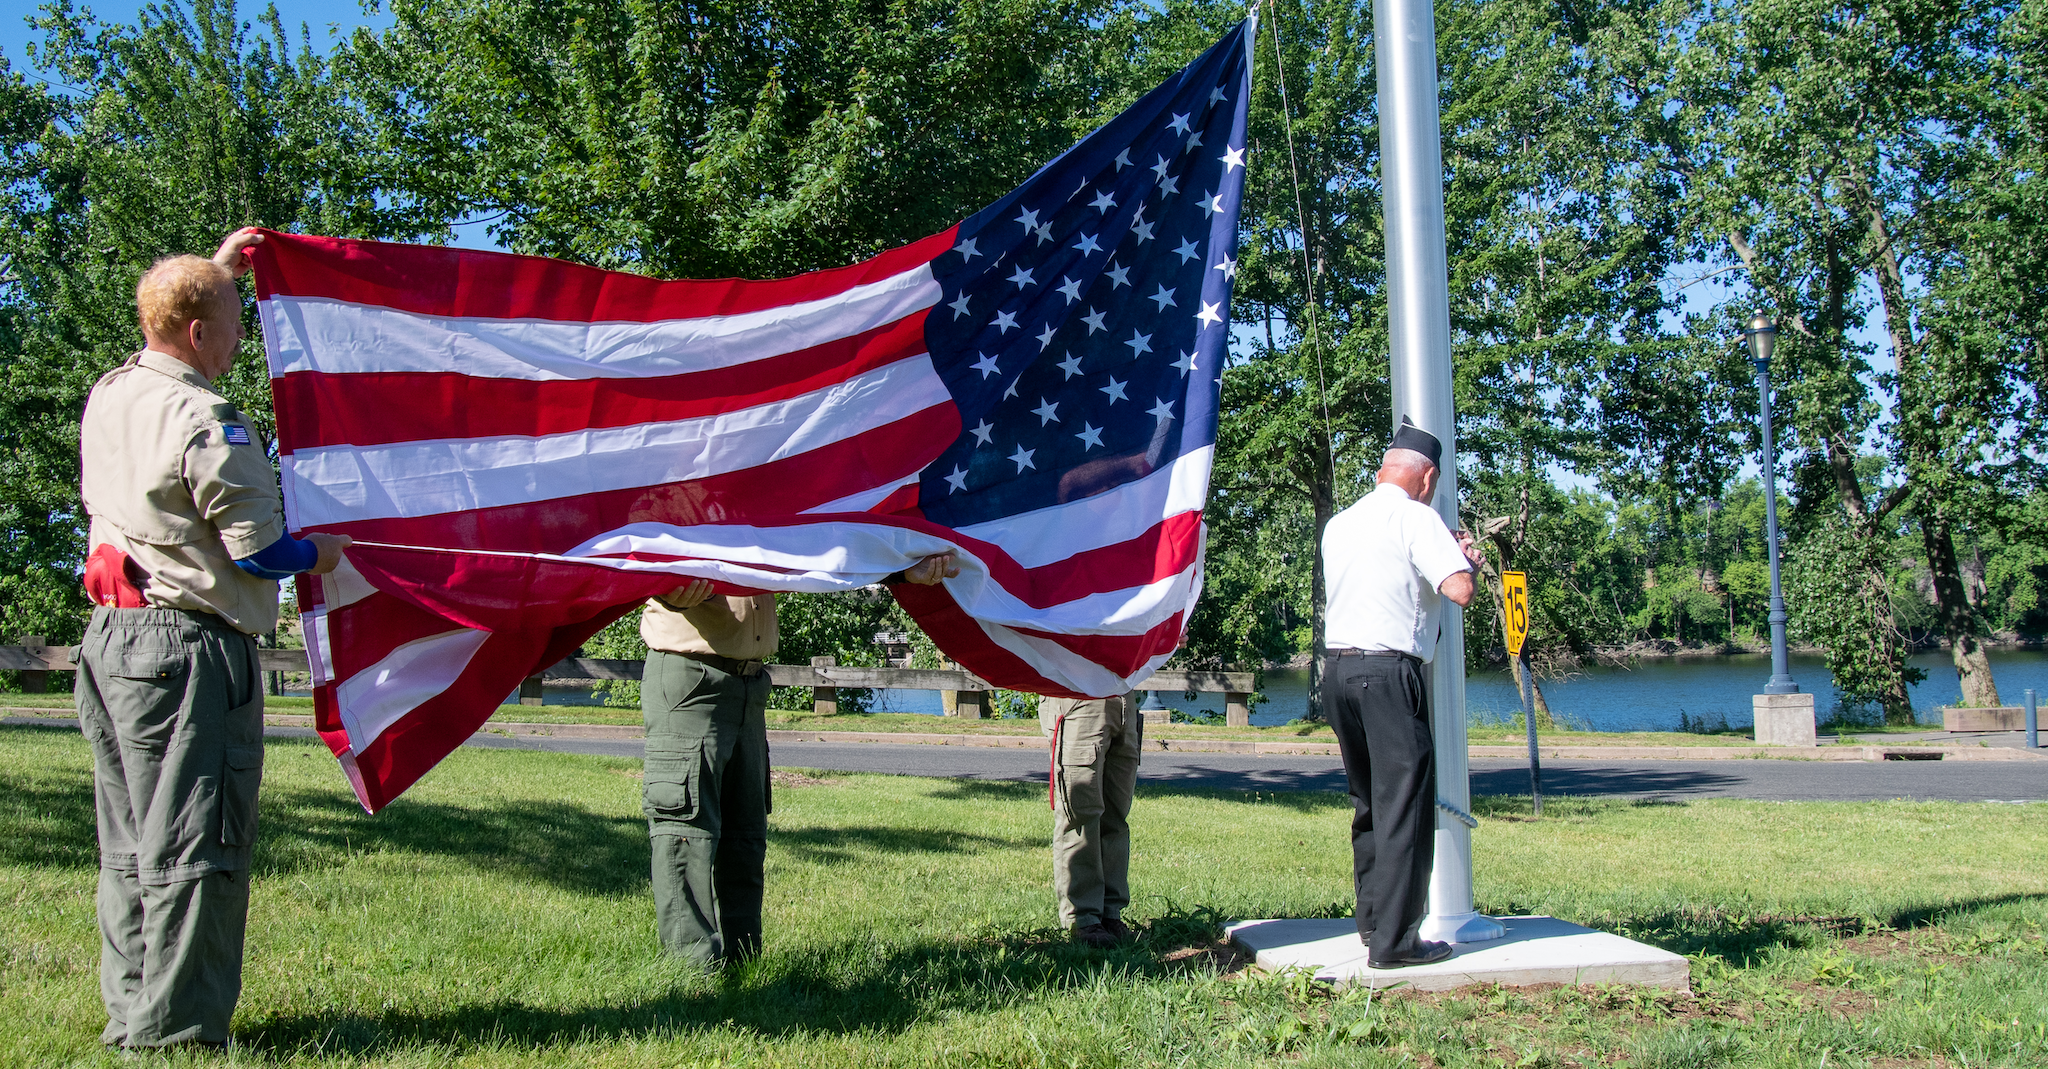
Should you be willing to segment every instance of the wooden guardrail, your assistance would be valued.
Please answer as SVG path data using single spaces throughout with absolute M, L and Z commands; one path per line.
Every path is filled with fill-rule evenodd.
M 838 688 L 879 688 L 949 692 L 958 716 L 977 720 L 987 715 L 987 694 L 997 688 L 969 672 L 959 670 L 837 666 L 830 657 L 820 657 L 808 665 L 766 665 L 772 684 L 814 688 L 814 710 L 826 714 L 836 713 Z M 1223 693 L 1228 724 L 1247 727 L 1253 682 L 1252 672 L 1158 671 L 1140 685 L 1142 691 Z M 544 679 L 602 679 L 637 680 L 643 677 L 644 661 L 636 660 L 571 657 L 522 682 L 519 699 L 526 704 L 541 705 L 541 688 Z M 25 690 L 34 693 L 46 689 L 46 672 L 74 670 L 73 647 L 44 645 L 41 640 L 30 636 L 17 645 L 0 646 L 0 670 L 21 671 Z M 259 666 L 265 672 L 308 672 L 307 655 L 303 649 L 259 649 Z

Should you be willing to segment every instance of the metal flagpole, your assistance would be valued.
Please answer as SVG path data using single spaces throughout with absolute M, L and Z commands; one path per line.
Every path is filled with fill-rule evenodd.
M 1378 87 L 1394 423 L 1404 414 L 1441 441 L 1445 453 L 1434 506 L 1454 531 L 1459 524 L 1436 48 L 1431 0 L 1374 0 L 1374 29 Z M 1469 812 L 1470 794 L 1466 723 L 1462 609 L 1446 603 L 1430 677 L 1435 736 L 1437 789 L 1440 802 Z M 1474 911 L 1470 829 L 1439 806 L 1429 910 L 1420 932 L 1425 939 L 1469 943 L 1503 936 L 1503 925 Z

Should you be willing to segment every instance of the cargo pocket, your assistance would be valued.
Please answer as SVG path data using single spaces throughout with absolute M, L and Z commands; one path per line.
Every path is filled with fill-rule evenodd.
M 221 776 L 220 800 L 221 814 L 220 842 L 222 846 L 239 848 L 251 846 L 256 838 L 258 815 L 258 797 L 261 783 L 264 748 L 260 743 L 253 745 L 230 745 L 225 748 L 224 767 Z
M 185 698 L 191 663 L 185 650 L 113 648 L 105 651 L 103 672 L 96 672 L 101 698 L 119 737 L 134 745 L 150 746 L 167 744 Z
M 657 823 L 688 823 L 698 815 L 701 798 L 701 743 L 681 746 L 647 746 L 643 767 L 643 810 L 649 821 Z

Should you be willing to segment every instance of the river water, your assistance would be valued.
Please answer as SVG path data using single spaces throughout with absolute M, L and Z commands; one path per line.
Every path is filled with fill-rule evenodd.
M 1587 667 L 1566 678 L 1540 681 L 1553 714 L 1569 726 L 1598 731 L 1677 731 L 1682 715 L 1744 728 L 1752 723 L 1751 701 L 1771 675 L 1768 654 L 1641 659 L 1626 667 Z M 2031 687 L 2048 704 L 2048 651 L 1992 650 L 1989 656 L 2001 698 L 2008 705 L 2020 705 L 2023 689 Z M 1306 711 L 1307 670 L 1264 672 L 1262 693 L 1267 700 L 1253 707 L 1252 722 L 1258 725 L 1278 725 L 1301 716 Z M 1512 719 L 1521 709 L 1511 675 L 1504 670 L 1474 672 L 1467 676 L 1467 718 L 1480 722 Z M 1915 708 L 1923 720 L 1938 721 L 1937 707 L 1955 702 L 1960 693 L 1952 662 L 1944 650 L 1914 654 L 1910 662 L 1926 671 L 1927 679 L 1911 689 Z M 1789 669 L 1802 690 L 1815 694 L 1818 717 L 1825 722 L 1837 705 L 1837 696 L 1820 657 L 1794 654 Z M 940 713 L 937 692 L 888 690 L 878 692 L 873 711 Z M 1158 696 L 1171 709 L 1222 711 L 1222 694 L 1204 694 L 1191 702 L 1178 693 L 1163 692 Z

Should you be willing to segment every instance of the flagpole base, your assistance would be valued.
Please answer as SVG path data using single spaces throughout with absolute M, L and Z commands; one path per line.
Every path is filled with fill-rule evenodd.
M 1505 926 L 1492 918 L 1475 912 L 1443 915 L 1431 914 L 1425 917 L 1419 929 L 1421 939 L 1452 943 L 1472 943 L 1500 939 L 1506 934 Z

